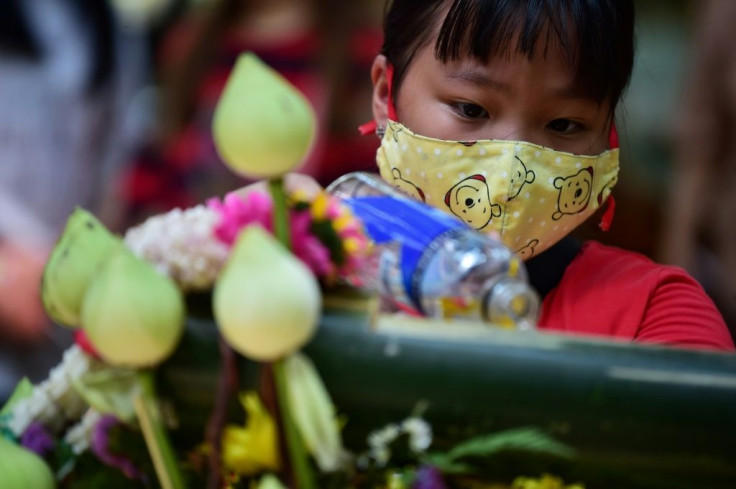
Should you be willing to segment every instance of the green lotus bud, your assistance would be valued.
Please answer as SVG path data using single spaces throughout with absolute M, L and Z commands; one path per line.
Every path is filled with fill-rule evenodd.
M 41 290 L 42 300 L 47 314 L 55 321 L 66 326 L 79 327 L 82 303 L 90 281 L 117 247 L 121 240 L 108 231 L 94 216 L 85 210 L 77 208 L 71 215 L 62 234 L 52 252 L 44 270 Z
M 103 359 L 112 365 L 130 367 L 146 367 L 155 365 L 167 358 L 175 349 L 182 335 L 185 315 L 185 307 L 182 293 L 171 279 L 160 274 L 149 264 L 134 255 L 122 244 L 92 282 L 85 297 L 82 309 L 82 325 L 88 337 Z
M 213 311 L 221 333 L 228 343 L 236 350 L 245 356 L 258 361 L 271 361 L 285 356 L 298 349 L 310 339 L 315 331 L 321 307 L 321 296 L 318 282 L 309 269 L 289 252 L 272 236 L 259 226 L 249 226 L 241 233 L 215 285 L 213 296 Z
M 245 53 L 239 57 L 232 71 L 216 108 L 213 118 L 213 134 L 217 149 L 224 162 L 236 173 L 253 178 L 267 178 L 279 176 L 292 170 L 302 163 L 310 148 L 315 134 L 316 118 L 309 101 L 291 84 L 252 53 Z
M 0 488 L 7 489 L 46 489 L 56 487 L 52 472 L 46 463 L 37 455 L 0 436 Z

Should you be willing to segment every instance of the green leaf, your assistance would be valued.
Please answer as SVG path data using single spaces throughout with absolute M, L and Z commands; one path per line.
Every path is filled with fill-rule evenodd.
M 5 438 L 12 441 L 16 440 L 15 436 L 8 426 L 9 420 L 12 418 L 14 406 L 20 401 L 28 397 L 32 394 L 34 387 L 28 378 L 24 377 L 16 386 L 9 399 L 0 411 L 0 438 Z
M 306 489 L 313 489 L 317 487 L 315 483 L 315 477 L 313 472 L 309 463 L 307 451 L 296 424 L 287 405 L 289 396 L 288 391 L 288 380 L 284 359 L 273 363 L 274 380 L 281 411 L 281 422 L 291 463 L 293 464 L 294 476 L 299 487 Z
M 135 418 L 135 409 L 133 405 L 133 400 L 140 391 L 140 386 L 138 382 L 136 371 L 132 370 L 111 368 L 86 373 L 78 379 L 71 382 L 74 387 L 85 401 L 96 410 L 104 414 L 112 414 L 122 421 L 131 423 Z
M 286 395 L 285 404 L 288 409 L 288 416 L 292 419 L 307 450 L 311 453 L 320 469 L 325 472 L 332 472 L 341 469 L 345 459 L 340 432 L 336 420 L 336 412 L 327 390 L 312 362 L 304 355 L 296 353 L 282 361 L 285 378 Z
M 0 416 L 10 415 L 12 409 L 19 401 L 30 396 L 34 388 L 33 385 L 27 377 L 23 377 L 16 386 L 12 394 L 0 412 Z
M 456 446 L 447 453 L 447 457 L 453 462 L 460 458 L 472 456 L 486 456 L 507 450 L 524 451 L 542 453 L 568 458 L 574 456 L 574 450 L 567 446 L 555 440 L 545 433 L 535 427 L 525 427 L 473 438 Z
M 439 453 L 429 453 L 423 459 L 423 464 L 433 466 L 444 474 L 448 475 L 453 474 L 457 475 L 464 474 L 471 474 L 475 469 L 470 465 L 452 460 L 447 454 Z

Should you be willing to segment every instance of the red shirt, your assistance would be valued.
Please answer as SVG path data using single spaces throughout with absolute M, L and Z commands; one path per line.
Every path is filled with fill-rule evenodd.
M 640 254 L 588 241 L 566 269 L 559 284 L 545 296 L 538 328 L 579 334 L 602 335 L 637 341 L 712 349 L 733 350 L 734 344 L 726 324 L 712 301 L 697 282 L 681 268 L 657 264 Z

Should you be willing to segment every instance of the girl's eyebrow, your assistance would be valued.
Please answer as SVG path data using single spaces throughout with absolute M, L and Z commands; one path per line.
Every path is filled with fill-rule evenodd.
M 448 71 L 445 75 L 448 79 L 468 82 L 481 87 L 490 87 L 504 94 L 512 94 L 514 90 L 512 86 L 492 78 L 480 70 L 476 70 L 472 69 L 463 69 Z M 596 100 L 587 94 L 573 83 L 571 85 L 551 88 L 548 95 L 549 97 L 565 99 L 588 100 Z
M 510 94 L 513 90 L 511 86 L 502 82 L 492 79 L 483 73 L 476 70 L 468 69 L 464 70 L 452 71 L 446 73 L 446 77 L 453 80 L 458 80 L 472 83 L 473 84 L 485 87 L 491 87 L 503 93 Z

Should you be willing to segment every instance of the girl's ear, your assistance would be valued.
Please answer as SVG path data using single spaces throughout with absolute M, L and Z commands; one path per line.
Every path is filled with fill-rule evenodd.
M 373 86 L 372 109 L 374 120 L 378 126 L 385 126 L 388 118 L 389 90 L 389 82 L 387 78 L 387 58 L 383 55 L 378 55 L 374 61 L 371 70 L 371 77 Z

